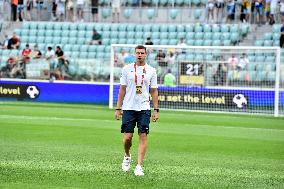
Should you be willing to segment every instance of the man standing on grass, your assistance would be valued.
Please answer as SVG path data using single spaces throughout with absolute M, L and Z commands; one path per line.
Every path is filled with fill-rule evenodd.
M 155 123 L 158 119 L 158 103 L 157 76 L 155 68 L 154 68 L 144 62 L 147 55 L 145 46 L 139 45 L 135 48 L 136 62 L 128 65 L 123 68 L 121 77 L 120 82 L 120 87 L 115 115 L 115 117 L 118 121 L 120 119 L 122 114 L 121 109 L 121 105 L 123 110 L 121 133 L 123 133 L 123 141 L 125 153 L 124 158 L 122 164 L 122 170 L 126 172 L 130 170 L 131 158 L 130 150 L 132 143 L 132 139 L 134 131 L 135 126 L 137 125 L 139 137 L 138 154 L 138 158 L 137 165 L 134 171 L 135 176 L 143 176 L 144 174 L 143 170 L 141 166 L 144 158 L 147 146 L 147 135 L 149 132 L 149 126 L 151 114 L 150 107 L 150 93 L 152 97 L 154 110 L 152 119 Z

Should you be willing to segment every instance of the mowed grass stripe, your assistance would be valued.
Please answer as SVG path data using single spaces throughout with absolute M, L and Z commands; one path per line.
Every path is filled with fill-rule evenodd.
M 166 133 L 178 134 L 185 135 L 190 134 L 195 135 L 218 136 L 228 136 L 236 138 L 258 139 L 261 140 L 284 141 L 284 130 L 273 129 L 265 128 L 252 128 L 248 127 L 228 126 L 215 126 L 199 124 L 179 124 L 171 122 L 172 123 L 165 123 L 161 124 L 157 123 L 152 123 L 151 132 Z M 22 124 L 29 123 L 26 125 L 33 125 L 37 126 L 38 124 L 48 126 L 62 126 L 69 127 L 73 126 L 78 127 L 101 127 L 105 129 L 113 129 L 118 130 L 120 126 L 120 122 L 113 119 L 107 119 L 103 120 L 99 119 L 74 118 L 52 117 L 25 116 L 5 115 L 0 115 L 1 122 L 6 124 L 11 123 L 18 123 Z
M 145 161 L 145 177 L 139 179 L 133 175 L 133 170 L 129 173 L 122 173 L 120 169 L 123 152 L 121 143 L 120 122 L 113 119 L 113 111 L 103 106 L 82 105 L 66 105 L 62 108 L 57 104 L 42 104 L 14 103 L 1 104 L 0 115 L 0 186 L 6 188 L 60 188 L 64 187 L 87 188 L 224 188 L 284 188 L 284 150 L 283 118 L 253 117 L 248 116 L 162 111 L 158 123 L 152 123 L 149 138 L 149 146 Z M 134 163 L 137 156 L 137 134 L 135 134 L 133 145 L 133 155 Z

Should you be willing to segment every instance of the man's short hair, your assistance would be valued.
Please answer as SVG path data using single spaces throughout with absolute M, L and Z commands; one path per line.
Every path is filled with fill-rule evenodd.
M 137 49 L 144 49 L 146 53 L 146 47 L 142 45 L 139 45 L 135 47 L 135 52 L 136 50 Z

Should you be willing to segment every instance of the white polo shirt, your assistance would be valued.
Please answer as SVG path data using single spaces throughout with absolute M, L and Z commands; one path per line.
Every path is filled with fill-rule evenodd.
M 146 110 L 150 110 L 150 97 L 149 88 L 158 88 L 157 82 L 157 78 L 156 69 L 147 64 L 143 66 L 136 66 L 137 84 L 137 85 L 141 85 L 144 66 L 146 72 L 144 75 L 144 81 L 142 87 L 142 94 L 136 94 L 135 72 L 135 70 L 134 63 L 128 65 L 123 68 L 122 73 L 120 80 L 120 85 L 125 85 L 126 87 L 126 93 L 124 97 L 122 108 L 124 110 L 133 110 L 137 111 Z

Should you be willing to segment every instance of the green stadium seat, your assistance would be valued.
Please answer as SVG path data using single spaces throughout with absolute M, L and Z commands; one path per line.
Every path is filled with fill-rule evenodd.
M 111 9 L 107 8 L 103 8 L 101 12 L 101 15 L 103 19 L 108 19 L 106 18 L 110 17 L 111 13 Z
M 53 37 L 60 37 L 61 35 L 63 36 L 65 35 L 62 35 L 62 31 L 63 30 L 53 30 Z M 64 33 L 67 34 L 69 33 Z M 64 29 L 64 31 L 65 31 L 65 30 Z
M 212 39 L 216 40 L 220 40 L 222 36 L 222 33 L 218 32 L 214 32 L 212 38 Z
M 221 46 L 221 40 L 215 39 L 217 40 L 214 39 L 212 43 L 212 46 Z
M 200 40 L 195 40 L 194 45 L 195 46 L 203 46 L 203 40 L 199 39 Z
M 177 9 L 171 9 L 170 12 L 170 17 L 173 21 L 174 20 L 176 19 L 179 12 Z
M 215 25 L 213 25 L 212 28 L 212 32 L 215 33 L 219 33 L 221 31 L 219 26 Z
M 230 40 L 234 43 L 238 42 L 239 40 L 239 33 L 235 32 L 236 33 L 231 33 L 230 38 Z
M 127 40 L 127 44 L 135 44 L 135 39 L 132 38 L 128 38 Z
M 263 40 L 256 40 L 254 44 L 256 46 L 263 46 L 264 42 Z
M 270 81 L 271 82 L 275 81 L 276 79 L 276 75 L 275 71 L 270 71 L 266 73 L 266 80 Z
M 264 41 L 263 45 L 269 47 L 273 45 L 273 41 L 271 40 L 264 40 Z
M 176 39 L 170 39 L 169 44 L 170 45 L 177 45 L 178 44 L 178 40 Z
M 265 56 L 261 55 L 257 55 L 255 61 L 258 63 L 263 63 L 265 60 Z
M 271 40 L 273 36 L 272 33 L 265 33 L 264 36 L 264 40 Z
M 102 45 L 110 45 L 110 38 L 105 38 L 103 39 L 102 40 Z
M 168 27 L 168 31 L 171 32 L 177 32 L 177 26 L 175 25 L 169 25 Z
M 272 32 L 275 33 L 279 33 L 281 28 L 281 25 L 279 24 L 274 24 L 272 27 Z
M 68 43 L 71 44 L 77 44 L 77 38 L 75 37 L 70 37 Z
M 136 24 L 135 31 L 138 32 L 143 32 L 143 25 L 139 25 L 141 24 L 137 25 Z
M 39 37 L 37 37 L 36 42 L 37 43 L 44 43 L 45 39 L 45 37 L 41 36 Z
M 43 36 L 41 37 L 45 36 L 46 31 L 44 30 L 37 30 L 36 35 L 39 36 Z
M 78 30 L 77 37 L 80 38 L 85 38 L 85 36 L 86 32 L 82 30 L 80 30 L 79 32 Z
M 160 34 L 160 38 L 163 39 L 167 39 L 168 37 L 168 32 L 161 32 Z
M 257 71 L 256 74 L 255 82 L 256 81 L 262 82 L 260 81 L 265 81 L 265 80 L 267 76 L 267 72 L 265 71 Z
M 203 37 L 204 33 L 202 32 L 195 32 L 195 34 L 194 38 L 198 40 L 203 39 Z
M 234 33 L 238 33 L 239 31 L 238 26 L 235 24 L 231 25 L 230 26 L 230 32 Z
M 129 8 L 128 8 L 124 10 L 123 14 L 124 18 L 128 20 L 132 15 L 133 11 L 133 9 Z
M 241 34 L 244 36 L 248 34 L 249 28 L 249 26 L 244 24 L 242 24 L 240 30 L 241 30 Z
M 169 45 L 169 43 L 168 39 L 163 39 L 160 41 L 160 45 Z
M 126 30 L 129 32 L 134 32 L 135 30 L 135 25 L 133 24 L 129 24 L 126 26 Z
M 212 40 L 208 39 L 206 39 L 205 41 L 204 39 L 204 44 L 202 45 L 207 46 L 211 46 L 212 44 Z
M 152 36 L 151 37 L 153 40 L 161 38 L 160 37 L 160 32 L 152 32 Z
M 201 18 L 202 14 L 202 10 L 200 9 L 195 9 L 194 12 L 194 18 L 197 20 Z M 195 1 L 200 1 L 198 0 L 192 0 Z
M 35 36 L 29 36 L 28 41 L 30 43 L 36 43 L 37 37 Z
M 177 37 L 177 33 L 175 32 L 169 32 L 169 36 L 168 34 L 169 39 L 176 39 Z
M 194 45 L 195 41 L 196 40 L 191 39 L 187 39 L 187 43 L 186 41 L 187 45 L 192 46 Z
M 231 46 L 231 44 L 232 44 L 230 39 L 227 39 L 223 40 L 223 45 L 226 46 Z
M 229 32 L 230 28 L 230 26 L 228 25 L 221 25 L 221 31 L 222 33 L 227 32 Z
M 89 52 L 94 53 L 92 52 L 97 52 L 97 50 L 98 46 L 94 45 L 90 45 L 88 49 Z
M 151 20 L 156 16 L 156 14 L 155 9 L 147 9 L 147 13 L 146 14 L 148 19 Z
M 44 43 L 49 44 L 47 43 L 52 43 L 53 39 L 53 37 L 45 37 L 44 42 Z
M 160 32 L 164 32 L 162 33 L 167 32 L 168 32 L 168 26 L 166 25 L 161 25 L 160 28 Z
M 143 38 L 143 32 L 136 32 L 135 34 L 135 38 L 141 38 L 139 39 Z
M 65 46 L 64 44 L 63 50 L 66 51 L 70 51 L 71 53 L 72 49 L 72 45 L 66 44 Z M 68 41 L 68 38 L 67 39 Z
M 60 23 L 55 23 L 53 27 L 53 30 L 61 30 L 62 26 L 62 24 Z
M 110 38 L 110 44 L 117 44 L 118 42 L 118 38 Z
M 143 39 L 148 39 L 146 38 L 151 37 L 151 32 L 144 32 L 143 35 Z
M 211 26 L 206 24 L 206 26 L 205 24 L 203 28 L 204 32 L 210 32 L 210 34 L 212 30 Z
M 206 32 L 204 35 L 204 39 L 207 40 L 208 40 L 212 39 L 212 35 L 213 36 L 211 32 Z
M 117 37 L 118 33 L 119 32 L 114 32 L 106 31 L 102 33 L 102 38 L 112 38 L 113 36 Z
M 118 44 L 126 44 L 127 43 L 127 39 L 125 38 L 119 38 L 118 40 Z
M 222 34 L 222 40 L 226 40 L 230 39 L 230 33 L 229 32 L 225 32 L 223 33 Z
M 178 32 L 177 35 L 177 39 L 179 39 L 184 38 L 185 40 L 186 36 L 186 32 Z M 192 37 L 194 37 L 194 34 L 192 34 Z M 192 31 L 191 33 L 193 33 Z
M 145 24 L 143 28 L 143 32 L 151 32 L 152 25 L 150 24 Z

